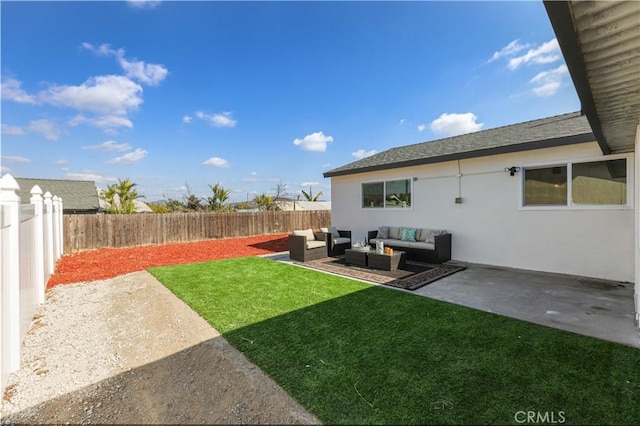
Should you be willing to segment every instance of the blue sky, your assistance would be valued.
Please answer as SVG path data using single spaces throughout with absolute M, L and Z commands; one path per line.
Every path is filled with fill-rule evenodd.
M 232 192 L 231 201 L 243 201 L 261 193 L 269 193 L 282 182 L 293 197 L 303 190 L 323 191 L 322 199 L 330 199 L 330 182 L 321 173 L 379 151 L 391 148 L 580 110 L 580 105 L 542 2 L 524 2 L 168 2 L 0 2 L 1 10 L 2 172 L 19 177 L 94 180 L 100 188 L 126 177 L 138 184 L 138 190 L 150 201 L 186 194 L 185 184 L 197 196 L 210 195 L 208 184 L 220 183 Z

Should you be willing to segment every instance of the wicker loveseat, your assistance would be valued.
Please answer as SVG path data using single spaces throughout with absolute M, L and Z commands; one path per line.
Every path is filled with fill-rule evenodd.
M 410 259 L 430 263 L 442 263 L 451 260 L 451 249 L 452 235 L 446 231 L 426 228 L 381 226 L 378 230 L 368 232 L 368 240 L 370 245 L 375 248 L 377 242 L 382 241 L 385 247 L 389 247 L 407 252 L 407 258 Z
M 311 260 L 319 259 L 327 256 L 327 234 L 323 232 L 315 232 L 311 229 L 307 229 L 305 230 L 294 230 L 288 237 L 290 259 L 301 262 L 305 262 Z

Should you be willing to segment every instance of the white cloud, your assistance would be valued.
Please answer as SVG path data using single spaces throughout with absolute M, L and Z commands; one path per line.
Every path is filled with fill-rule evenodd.
M 46 91 L 40 92 L 40 98 L 44 101 L 53 105 L 75 109 L 81 111 L 91 112 L 103 116 L 125 116 L 130 112 L 136 110 L 143 102 L 140 95 L 143 90 L 141 86 L 124 76 L 106 75 L 91 78 L 79 86 L 61 86 L 53 85 Z
M 317 132 L 307 135 L 302 139 L 297 138 L 293 141 L 293 145 L 300 146 L 303 151 L 323 152 L 326 151 L 328 143 L 333 142 L 334 138 L 331 136 L 326 136 L 321 132 Z
M 159 64 L 149 64 L 145 62 L 134 59 L 130 60 L 125 57 L 125 49 L 114 50 L 107 44 L 103 44 L 97 47 L 88 42 L 83 42 L 81 47 L 92 52 L 97 55 L 102 56 L 115 56 L 118 63 L 125 73 L 126 77 L 130 78 L 151 86 L 155 86 L 165 79 L 168 74 L 167 68 Z
M 364 149 L 360 149 L 352 153 L 352 156 L 359 160 L 360 159 L 368 157 L 373 155 L 377 153 L 379 151 L 375 150 L 373 150 L 365 151 Z
M 23 135 L 27 133 L 38 133 L 48 140 L 58 140 L 62 132 L 62 131 L 56 124 L 49 120 L 45 119 L 31 120 L 28 125 L 23 127 L 13 126 L 2 124 L 1 130 L 2 134 L 13 135 Z
M 243 181 L 246 182 L 256 182 L 258 181 L 257 177 L 258 173 L 256 171 L 252 171 L 250 174 L 251 177 L 249 178 L 244 178 Z
M 114 55 L 115 51 L 111 48 L 109 44 L 103 44 L 97 47 L 92 44 L 84 41 L 81 45 L 82 48 L 90 51 L 99 56 L 107 56 Z
M 302 182 L 301 184 L 300 182 L 300 187 L 304 187 L 315 186 L 319 185 L 319 182 Z
M 108 161 L 108 163 L 117 164 L 125 164 L 125 165 L 137 163 L 143 159 L 148 155 L 148 151 L 139 148 L 134 151 L 128 153 L 121 156 Z
M 87 117 L 79 113 L 76 117 L 68 121 L 68 125 L 74 127 L 84 123 L 86 123 L 102 129 L 107 133 L 115 133 L 115 128 L 122 127 L 133 128 L 133 123 L 126 116 L 115 116 L 115 115 L 96 117 L 98 118 Z
M 125 72 L 126 77 L 135 79 L 145 84 L 152 86 L 157 85 L 166 78 L 168 71 L 163 65 L 155 64 L 148 64 L 143 61 L 134 60 L 130 61 L 124 57 L 124 52 L 121 48 L 117 54 L 117 58 L 118 62 Z
M 85 180 L 94 181 L 100 183 L 114 182 L 117 181 L 117 178 L 113 177 L 99 175 L 89 170 L 83 170 L 85 171 L 74 173 L 66 173 L 65 176 L 66 177 L 73 180 Z
M 123 143 L 119 144 L 115 141 L 109 140 L 100 144 L 94 145 L 90 145 L 82 146 L 82 149 L 94 150 L 113 151 L 126 151 L 131 149 L 131 145 L 127 143 Z
M 66 166 L 68 163 L 68 161 L 64 159 L 60 159 L 55 161 L 54 164 L 62 166 Z
M 187 115 L 185 115 L 182 120 L 184 124 L 185 123 L 188 124 L 192 122 L 193 118 L 191 116 Z
M 11 135 L 24 135 L 26 130 L 21 127 L 16 126 L 12 126 L 2 123 L 0 127 L 1 128 L 1 132 L 2 134 Z
M 1 161 L 9 163 L 29 163 L 32 161 L 31 160 L 25 157 L 17 156 L 1 156 L 0 159 Z
M 214 127 L 231 127 L 229 128 L 236 127 L 237 121 L 232 118 L 232 112 L 224 112 L 212 114 L 209 114 L 198 110 L 195 114 L 196 117 L 202 120 L 207 121 Z
M 55 124 L 49 120 L 43 119 L 35 120 L 30 122 L 27 129 L 31 132 L 40 133 L 44 137 L 49 140 L 58 140 L 61 132 Z
M 530 82 L 536 86 L 532 89 L 535 95 L 541 97 L 550 96 L 555 94 L 562 84 L 563 79 L 568 73 L 567 65 L 564 64 L 552 70 L 541 72 L 531 79 Z
M 512 56 L 520 51 L 529 47 L 529 44 L 523 44 L 525 45 L 519 43 L 519 39 L 516 39 L 504 47 L 499 51 L 495 52 L 489 62 L 492 62 L 500 58 L 508 56 Z
M 421 132 L 424 130 L 425 130 L 426 126 L 425 124 L 419 124 L 417 127 L 418 131 Z
M 0 174 L 6 174 L 11 173 L 11 169 L 7 167 L 3 166 L 0 166 Z
M 333 167 L 334 166 L 330 163 L 326 163 L 322 165 L 323 170 L 324 169 Z
M 399 123 L 397 124 L 400 126 L 404 125 L 405 123 L 405 119 L 400 119 Z
M 157 7 L 161 4 L 161 0 L 127 0 L 127 3 L 132 7 L 138 9 L 153 9 Z
M 546 64 L 558 61 L 563 58 L 556 38 L 544 43 L 537 48 L 528 50 L 524 55 L 510 59 L 508 62 L 508 68 L 512 70 L 517 69 L 520 65 L 532 63 L 533 64 Z
M 35 96 L 27 94 L 21 87 L 21 82 L 15 79 L 9 78 L 5 78 L 3 82 L 0 85 L 0 90 L 1 98 L 13 101 L 19 103 L 36 104 L 37 100 Z
M 202 163 L 204 165 L 212 167 L 225 168 L 231 167 L 228 161 L 224 159 L 217 157 L 212 157 Z
M 477 118 L 476 114 L 470 113 L 457 114 L 455 113 L 444 113 L 432 122 L 430 126 L 432 131 L 438 134 L 443 134 L 447 136 L 453 136 L 480 131 L 485 124 L 476 122 Z

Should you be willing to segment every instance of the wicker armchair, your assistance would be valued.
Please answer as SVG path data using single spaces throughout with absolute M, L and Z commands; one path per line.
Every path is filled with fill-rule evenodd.
M 346 249 L 350 248 L 352 243 L 351 238 L 351 230 L 338 230 L 338 236 L 331 233 L 327 233 L 327 252 L 328 256 L 333 257 L 340 255 L 344 255 Z
M 327 257 L 327 234 L 323 232 L 314 232 L 310 229 L 302 231 L 295 230 L 288 237 L 290 259 L 301 262 Z

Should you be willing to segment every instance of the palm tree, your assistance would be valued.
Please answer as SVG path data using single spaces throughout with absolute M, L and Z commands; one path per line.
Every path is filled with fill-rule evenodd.
M 311 185 L 308 194 L 307 192 L 303 190 L 301 191 L 305 197 L 307 201 L 316 202 L 317 202 L 319 198 L 322 194 L 322 191 L 320 191 L 314 198 L 313 196 L 312 189 Z
M 273 197 L 265 194 L 263 193 L 264 194 L 257 195 L 255 196 L 253 201 L 257 204 L 260 210 L 266 210 L 270 209 L 274 202 Z
M 144 197 L 138 194 L 135 188 L 138 184 L 131 182 L 128 178 L 124 180 L 118 179 L 118 184 L 113 184 L 108 186 L 106 191 L 103 191 L 103 198 L 107 204 L 107 213 L 116 214 L 131 214 L 136 212 L 135 200 Z
M 207 200 L 210 208 L 215 211 L 223 210 L 224 203 L 228 199 L 230 194 L 230 190 L 224 189 L 219 182 L 214 185 L 208 185 L 212 192 L 212 197 L 208 197 Z

